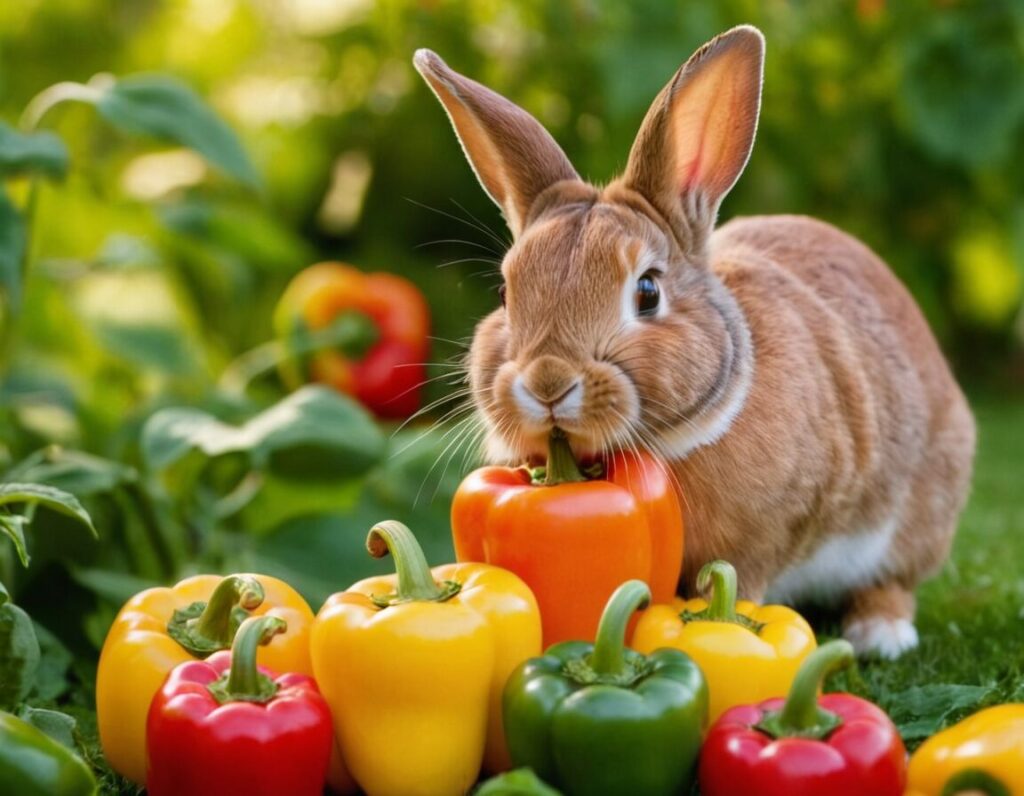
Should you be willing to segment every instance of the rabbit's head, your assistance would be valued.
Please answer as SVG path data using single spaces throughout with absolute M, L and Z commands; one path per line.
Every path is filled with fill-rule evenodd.
M 469 356 L 473 396 L 489 431 L 489 453 L 494 460 L 520 460 L 541 455 L 553 425 L 566 431 L 576 452 L 583 456 L 641 445 L 674 459 L 722 434 L 742 405 L 752 371 L 749 333 L 735 302 L 709 266 L 709 240 L 718 206 L 747 163 L 756 128 L 762 79 L 763 36 L 746 25 L 731 30 L 705 45 L 683 65 L 650 107 L 630 154 L 624 175 L 602 188 L 583 182 L 555 141 L 530 114 L 487 88 L 452 71 L 434 52 L 418 50 L 414 63 L 444 106 L 477 177 L 503 212 L 515 240 L 502 263 L 502 305 L 478 324 Z

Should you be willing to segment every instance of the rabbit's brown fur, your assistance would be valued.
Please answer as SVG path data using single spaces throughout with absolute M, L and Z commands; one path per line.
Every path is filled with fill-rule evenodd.
M 753 27 L 739 27 L 715 39 L 691 57 L 656 99 L 641 128 L 623 176 L 602 189 L 582 182 L 550 135 L 526 112 L 484 87 L 453 72 L 433 52 L 417 52 L 416 65 L 444 104 L 476 174 L 503 211 L 516 239 L 503 264 L 508 303 L 478 324 L 470 357 L 470 378 L 493 460 L 542 457 L 551 426 L 564 428 L 579 456 L 643 446 L 663 455 L 675 472 L 686 509 L 688 531 L 684 586 L 707 560 L 722 557 L 737 565 L 741 589 L 750 598 L 843 600 L 845 633 L 861 651 L 894 656 L 915 643 L 913 588 L 944 562 L 967 491 L 974 448 L 974 424 L 966 403 L 913 299 L 880 259 L 859 242 L 823 222 L 793 215 L 737 219 L 714 231 L 717 206 L 741 173 L 752 145 L 760 99 L 764 39 Z M 641 317 L 637 310 L 637 280 L 649 274 L 662 296 L 654 313 Z

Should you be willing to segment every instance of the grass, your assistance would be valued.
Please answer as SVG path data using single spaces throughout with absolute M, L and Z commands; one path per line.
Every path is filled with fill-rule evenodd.
M 844 687 L 875 701 L 892 714 L 911 749 L 937 730 L 986 705 L 1024 700 L 1024 480 L 1024 402 L 1009 403 L 980 400 L 974 404 L 979 430 L 979 446 L 971 497 L 962 518 L 951 558 L 939 575 L 918 590 L 918 628 L 922 644 L 896 662 L 865 662 L 854 673 L 833 679 L 832 687 Z M 825 634 L 838 632 L 834 621 L 818 627 Z

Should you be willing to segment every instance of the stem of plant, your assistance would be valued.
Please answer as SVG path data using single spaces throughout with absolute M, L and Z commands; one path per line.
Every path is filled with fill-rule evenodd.
M 706 614 L 706 618 L 713 621 L 736 621 L 737 577 L 735 568 L 727 562 L 722 560 L 716 560 L 705 564 L 699 572 L 696 583 L 698 590 L 703 592 L 710 586 L 712 590 L 708 608 Z
M 267 676 L 259 672 L 256 661 L 258 646 L 267 644 L 277 635 L 287 630 L 286 621 L 278 617 L 265 615 L 258 617 L 250 617 L 241 624 L 232 645 L 230 670 L 227 675 L 209 684 L 208 689 L 220 703 L 232 701 L 267 702 L 277 693 L 277 685 Z
M 550 433 L 548 443 L 548 454 L 544 484 L 550 486 L 566 483 L 581 482 L 586 480 L 576 461 L 566 434 L 561 428 L 553 427 Z
M 436 601 L 445 599 L 445 591 L 437 584 L 427 563 L 421 547 L 410 529 L 399 521 L 387 520 L 377 524 L 370 530 L 366 542 L 367 551 L 375 558 L 382 558 L 390 553 L 395 562 L 398 583 L 396 593 L 397 597 L 396 602 L 423 601 Z
M 824 739 L 842 723 L 838 715 L 819 707 L 817 696 L 823 682 L 831 673 L 852 665 L 854 661 L 854 650 L 851 644 L 844 640 L 836 640 L 827 643 L 812 652 L 802 663 L 793 681 L 782 710 L 766 715 L 758 726 L 760 730 L 774 737 L 798 737 Z
M 651 591 L 645 582 L 633 579 L 619 586 L 608 601 L 600 619 L 593 651 L 589 658 L 589 665 L 597 675 L 606 677 L 622 674 L 625 668 L 625 660 L 624 655 L 626 630 L 630 619 L 636 611 L 647 606 L 651 598 Z
M 230 646 L 232 642 L 230 629 L 232 613 L 236 605 L 248 611 L 256 608 L 263 602 L 264 594 L 262 586 L 256 579 L 246 575 L 231 575 L 222 579 L 211 595 L 202 613 L 195 621 L 191 628 L 197 636 L 215 641 L 225 647 Z

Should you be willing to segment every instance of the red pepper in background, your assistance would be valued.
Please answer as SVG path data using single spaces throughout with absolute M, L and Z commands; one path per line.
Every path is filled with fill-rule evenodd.
M 287 342 L 306 335 L 328 333 L 333 325 L 349 320 L 348 328 L 337 328 L 340 345 L 327 347 L 310 355 L 307 374 L 313 379 L 353 396 L 381 418 L 402 418 L 413 414 L 420 407 L 420 388 L 426 377 L 425 361 L 429 350 L 430 312 L 423 295 L 413 283 L 397 275 L 386 273 L 365 273 L 351 266 L 335 262 L 325 262 L 310 266 L 295 276 L 285 291 L 275 312 L 274 321 L 278 336 Z M 303 370 L 292 360 L 282 365 L 282 374 L 293 388 L 304 382 Z
M 737 706 L 725 712 L 714 724 L 706 736 L 699 763 L 699 782 L 702 796 L 867 796 L 902 796 L 906 771 L 906 752 L 898 731 L 885 713 L 872 703 L 848 694 L 830 694 L 815 698 L 822 681 L 832 671 L 853 664 L 853 647 L 843 640 L 824 644 L 805 659 L 786 698 L 769 699 L 756 705 Z
M 251 796 L 321 796 L 334 739 L 330 711 L 311 677 L 293 673 L 277 676 L 255 663 L 257 647 L 286 629 L 285 621 L 275 616 L 247 618 L 238 629 L 231 651 L 218 652 L 204 661 L 189 661 L 174 668 L 151 702 L 147 724 L 147 790 L 150 796 L 223 796 L 230 793 Z

